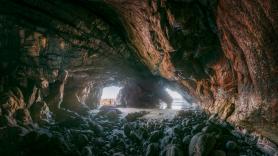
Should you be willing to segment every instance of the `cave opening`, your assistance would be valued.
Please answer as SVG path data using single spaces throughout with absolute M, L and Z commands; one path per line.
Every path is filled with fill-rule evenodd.
M 104 87 L 102 91 L 102 93 L 100 101 L 100 107 L 103 106 L 116 106 L 117 104 L 116 99 L 122 87 L 118 86 L 107 86 L 109 87 Z
M 20 0 L 0 0 L 0 155 L 23 156 L 34 155 L 85 156 L 148 156 L 183 155 L 196 156 L 219 155 L 278 156 L 278 79 L 278 52 L 278 31 L 277 0 L 251 0 L 247 1 L 231 0 L 71 0 Z

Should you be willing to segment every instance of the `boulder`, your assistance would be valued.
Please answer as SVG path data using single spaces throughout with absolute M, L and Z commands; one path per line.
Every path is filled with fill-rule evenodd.
M 227 141 L 225 145 L 225 146 L 228 151 L 232 151 L 237 149 L 238 146 L 236 142 L 232 141 Z
M 161 153 L 160 155 L 163 156 L 183 156 L 183 153 L 179 146 L 175 144 L 168 144 L 165 148 Z
M 32 123 L 32 119 L 28 110 L 29 109 L 18 109 L 15 114 L 15 116 L 16 120 L 23 124 L 23 125 L 27 125 Z
M 148 145 L 145 156 L 157 156 L 159 153 L 159 145 L 156 143 L 152 143 Z
M 196 133 L 198 134 L 194 135 L 190 142 L 189 147 L 189 156 L 207 156 L 211 152 L 215 145 L 216 141 L 216 140 L 211 134 L 203 133 Z
M 11 89 L 6 93 L 3 95 L 1 95 L 1 98 L 0 105 L 2 109 L 2 114 L 8 114 L 10 112 L 11 114 L 15 113 L 18 109 L 23 109 L 26 105 L 24 101 L 24 98 L 22 93 L 20 89 L 16 87 Z
M 42 102 L 37 102 L 31 106 L 30 110 L 33 121 L 36 123 L 42 124 L 46 122 L 46 123 L 50 123 L 53 119 L 52 118 L 51 112 L 50 112 L 49 108 L 45 102 L 41 101 Z
M 213 150 L 210 155 L 213 156 L 226 156 L 226 153 L 224 151 L 220 150 Z
M 93 153 L 90 146 L 86 146 L 82 149 L 81 154 L 83 156 L 93 156 Z
M 257 142 L 256 146 L 262 151 L 265 153 L 267 153 L 269 155 L 274 155 L 276 154 L 277 156 L 278 150 L 278 146 L 269 140 L 263 137 L 260 137 Z
M 163 135 L 164 134 L 160 131 L 159 130 L 151 132 L 149 139 L 149 142 L 158 142 L 161 138 Z

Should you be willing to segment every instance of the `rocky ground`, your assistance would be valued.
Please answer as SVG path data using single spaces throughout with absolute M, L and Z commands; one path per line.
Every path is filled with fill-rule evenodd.
M 63 111 L 56 118 L 64 119 L 51 122 L 41 123 L 40 126 L 34 124 L 24 125 L 24 124 L 12 127 L 4 126 L 0 127 L 0 155 L 6 155 L 25 156 L 29 155 L 52 156 L 61 156 L 65 155 L 78 156 L 137 156 L 141 155 L 152 156 L 181 156 L 185 155 L 196 156 L 258 156 L 265 155 L 256 146 L 258 139 L 247 134 L 244 135 L 225 122 L 219 122 L 216 116 L 209 117 L 200 111 L 193 110 L 183 111 L 179 111 L 173 119 L 165 119 L 161 120 L 140 118 L 149 112 L 143 111 L 131 113 L 122 118 L 121 112 L 117 109 L 109 107 L 102 107 L 98 113 L 91 113 L 84 116 L 81 116 L 69 111 Z

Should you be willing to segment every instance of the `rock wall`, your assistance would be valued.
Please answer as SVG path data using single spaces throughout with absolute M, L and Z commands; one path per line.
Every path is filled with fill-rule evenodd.
M 277 78 L 277 52 L 278 48 L 277 29 L 278 24 L 277 21 L 278 18 L 277 13 L 278 3 L 272 0 L 266 1 L 220 1 L 218 6 L 217 15 L 217 24 L 220 34 L 220 39 L 222 47 L 226 57 L 231 61 L 234 75 L 235 86 L 237 90 L 235 97 L 236 97 L 235 106 L 235 112 L 230 120 L 235 122 L 247 120 L 247 124 L 243 123 L 242 125 L 250 125 L 262 133 L 267 134 L 271 138 L 277 142 L 278 139 L 276 134 L 278 130 L 276 125 L 278 121 L 278 115 L 277 111 L 278 105 L 277 99 L 278 95 Z
M 120 17 L 129 36 L 131 43 L 135 46 L 140 57 L 151 70 L 154 74 L 158 74 L 170 80 L 175 80 L 185 88 L 193 97 L 199 101 L 201 106 L 209 113 L 217 113 L 222 119 L 230 121 L 238 125 L 249 128 L 251 130 L 257 130 L 278 143 L 277 133 L 277 124 L 277 64 L 277 2 L 272 0 L 260 1 L 238 1 L 234 0 L 230 1 L 220 0 L 219 2 L 215 1 L 135 1 L 121 2 L 112 0 L 108 0 L 107 3 L 114 7 Z
M 25 25 L 30 23 L 21 24 L 2 13 L 0 19 L 1 34 L 0 45 L 1 52 L 0 77 L 1 113 L 0 117 L 3 124 L 17 125 L 16 118 L 25 119 L 17 116 L 30 116 L 30 112 L 35 122 L 41 122 L 47 112 L 51 111 L 55 113 L 59 113 L 61 108 L 77 112 L 81 114 L 87 111 L 88 107 L 95 108 L 98 104 L 102 93 L 102 89 L 105 85 L 117 83 L 123 81 L 123 77 L 130 78 L 151 75 L 147 70 L 142 74 L 131 67 L 135 65 L 137 70 L 147 69 L 141 64 L 139 64 L 126 43 L 107 25 L 105 27 L 105 22 L 93 20 L 93 28 L 94 38 L 92 42 L 98 42 L 92 55 L 92 49 L 84 48 L 81 43 L 75 44 L 68 40 L 65 40 L 64 36 L 60 36 L 55 33 L 42 30 L 35 29 L 36 25 L 30 27 Z M 34 18 L 39 18 L 35 15 Z M 103 33 L 108 34 L 103 36 Z
M 156 78 L 157 79 L 149 79 L 139 80 L 128 82 L 124 85 L 124 87 L 120 90 L 116 100 L 119 105 L 122 105 L 126 107 L 149 108 L 159 108 L 161 101 L 165 102 L 168 106 L 170 108 L 173 100 L 171 96 L 166 92 L 165 88 L 165 84 L 162 84 L 162 81 L 160 81 Z
M 173 0 L 136 0 L 72 1 L 57 1 L 53 2 L 24 0 L 20 2 L 13 0 L 2 0 L 0 4 L 1 21 L 0 25 L 1 29 L 0 35 L 1 61 L 0 91 L 4 94 L 8 93 L 11 88 L 18 88 L 22 93 L 25 108 L 30 108 L 33 103 L 46 100 L 51 109 L 59 108 L 64 96 L 78 98 L 73 100 L 83 103 L 87 94 L 93 94 L 91 101 L 97 102 L 103 86 L 131 79 L 138 79 L 152 78 L 156 75 L 175 82 L 209 113 L 217 113 L 222 119 L 258 132 L 278 143 L 277 130 L 278 115 L 277 58 L 277 33 L 278 29 L 277 18 L 278 2 L 274 0 L 250 0 L 242 1 L 232 0 L 228 1 L 222 0 L 189 0 L 185 1 Z M 68 86 L 65 77 L 66 70 L 71 78 L 78 75 L 81 86 Z M 89 93 L 87 86 L 91 81 L 101 85 L 95 89 L 90 89 L 93 93 Z M 69 88 L 70 92 L 64 93 L 64 88 Z M 28 114 L 23 111 L 19 114 Z M 78 82 L 73 80 L 70 84 Z M 1 109 L 5 109 L 4 105 Z

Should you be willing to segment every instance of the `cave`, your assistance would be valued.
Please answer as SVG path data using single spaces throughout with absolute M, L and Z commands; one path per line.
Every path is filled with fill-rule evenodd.
M 278 0 L 0 0 L 0 155 L 23 156 L 31 155 L 52 156 L 187 156 L 278 156 L 278 5 Z

